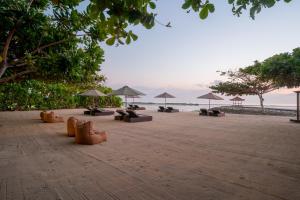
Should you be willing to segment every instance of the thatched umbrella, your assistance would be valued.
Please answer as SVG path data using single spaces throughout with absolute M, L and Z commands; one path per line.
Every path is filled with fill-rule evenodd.
M 245 99 L 241 98 L 238 96 L 235 97 L 229 100 L 232 101 L 233 101 L 233 105 L 238 105 L 236 106 L 242 105 L 242 101 L 245 101 Z
M 176 97 L 166 92 L 163 93 L 155 97 L 156 98 L 164 98 L 165 100 L 165 109 L 166 107 L 166 99 L 169 98 L 176 98 Z
M 144 95 L 145 95 L 145 94 L 139 91 L 134 89 L 127 86 L 125 86 L 123 87 L 113 91 L 114 92 L 110 93 L 110 95 L 114 95 L 125 96 L 125 105 L 127 108 L 127 97 L 135 96 Z
M 101 96 L 107 96 L 107 95 L 95 89 L 91 89 L 91 90 L 86 91 L 78 95 L 83 96 L 89 96 L 93 97 L 93 98 L 94 108 L 95 106 L 95 98 L 97 98 Z
M 210 101 L 213 100 L 224 100 L 224 99 L 210 92 L 210 93 L 197 97 L 197 98 L 202 99 L 208 99 L 209 101 L 209 110 L 210 108 Z

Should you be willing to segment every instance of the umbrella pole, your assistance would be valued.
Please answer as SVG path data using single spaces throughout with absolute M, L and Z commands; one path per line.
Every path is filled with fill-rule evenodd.
M 210 98 L 209 100 L 209 110 L 210 108 Z
M 165 109 L 166 107 L 166 97 L 165 99 Z
M 125 108 L 127 108 L 127 95 L 125 95 Z
M 299 121 L 299 93 L 297 93 L 297 121 Z

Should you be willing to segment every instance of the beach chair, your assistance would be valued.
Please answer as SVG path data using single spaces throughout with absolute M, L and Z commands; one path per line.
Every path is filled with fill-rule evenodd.
M 131 104 L 129 104 L 127 108 L 127 109 L 131 109 L 134 110 L 134 106 Z
M 166 109 L 162 106 L 159 106 L 158 112 L 164 112 L 165 110 Z
M 78 119 L 77 119 L 74 117 L 70 117 L 67 121 L 67 135 L 70 137 L 75 137 L 76 130 L 76 126 Z
M 44 122 L 49 123 L 55 123 L 64 122 L 63 117 L 56 116 L 54 113 L 55 112 L 49 112 L 51 113 L 46 113 L 44 117 Z
M 220 111 L 220 110 L 213 109 L 209 112 L 209 116 L 222 117 L 226 116 L 225 115 L 225 113 Z
M 93 108 L 89 106 L 90 107 L 85 108 L 88 110 L 84 111 L 85 116 L 86 115 L 91 115 L 91 110 L 92 112 Z
M 133 108 L 133 110 L 146 110 L 146 108 L 145 107 L 141 107 L 137 105 L 134 105 Z
M 129 114 L 125 116 L 124 117 L 124 121 L 127 122 L 141 122 L 152 121 L 152 116 L 137 114 L 135 111 L 131 110 L 129 110 L 125 111 Z
M 93 128 L 93 123 L 90 121 L 86 122 L 80 121 L 78 123 L 77 121 L 76 127 L 75 142 L 78 144 L 83 144 L 90 145 L 97 144 L 102 142 L 107 141 L 107 135 L 105 131 L 95 131 Z
M 116 120 L 124 120 L 124 118 L 127 114 L 128 115 L 124 110 L 116 110 L 116 112 L 120 115 L 117 115 L 113 118 Z
M 179 112 L 179 109 L 175 109 L 172 107 L 167 107 L 167 109 L 165 109 L 165 113 L 166 112 L 170 113 Z
M 114 113 L 114 111 L 106 110 L 98 108 L 94 108 L 91 112 L 91 115 L 94 116 L 102 116 L 113 115 Z
M 201 109 L 200 110 L 199 115 L 204 116 L 208 116 L 208 110 L 203 108 Z

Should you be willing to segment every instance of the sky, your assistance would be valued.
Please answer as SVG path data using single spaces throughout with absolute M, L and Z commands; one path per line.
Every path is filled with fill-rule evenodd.
M 222 79 L 217 72 L 231 69 L 235 69 L 253 64 L 255 60 L 261 61 L 277 53 L 290 52 L 295 48 L 300 46 L 300 28 L 299 24 L 300 14 L 300 1 L 294 0 L 289 3 L 280 2 L 270 9 L 264 9 L 257 15 L 255 20 L 250 19 L 248 10 L 241 17 L 233 16 L 230 5 L 225 1 L 212 1 L 217 9 L 205 20 L 200 20 L 198 14 L 193 12 L 187 13 L 181 8 L 183 0 L 176 0 L 168 1 L 158 0 L 156 12 L 158 20 L 163 23 L 171 22 L 172 28 L 168 28 L 158 24 L 153 28 L 148 30 L 141 26 L 132 27 L 133 32 L 139 36 L 138 40 L 130 44 L 116 47 L 103 44 L 105 55 L 105 62 L 101 65 L 102 72 L 107 78 L 106 85 L 116 89 L 122 86 L 127 85 L 148 94 L 137 101 L 152 102 L 157 102 L 161 100 L 152 98 L 160 93 L 167 91 L 176 96 L 171 102 L 204 103 L 206 102 L 195 98 L 210 91 L 208 86 Z M 265 95 L 265 104 L 295 104 L 295 95 L 292 90 L 280 89 Z M 259 104 L 258 97 L 245 96 L 247 104 Z M 228 102 L 229 97 L 225 97 L 224 103 Z

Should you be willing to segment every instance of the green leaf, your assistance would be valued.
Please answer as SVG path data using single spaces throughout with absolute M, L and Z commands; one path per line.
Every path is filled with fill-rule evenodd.
M 274 0 L 265 0 L 264 4 L 269 8 L 273 6 L 275 6 L 273 5 L 277 2 Z
M 228 0 L 229 5 L 230 4 L 233 4 L 234 0 Z
M 207 7 L 203 7 L 199 14 L 200 19 L 204 19 L 203 20 L 207 18 L 208 14 L 208 12 L 209 12 Z
M 99 9 L 96 5 L 92 5 L 91 7 L 90 5 L 90 16 L 93 18 L 97 18 L 99 14 L 100 10 Z
M 156 4 L 153 2 L 149 2 L 149 5 L 151 9 L 155 9 L 156 8 Z
M 257 7 L 251 7 L 250 12 L 250 17 L 253 19 L 255 19 L 255 13 L 257 9 Z
M 113 37 L 111 38 L 107 40 L 106 39 L 106 44 L 110 46 L 112 46 L 115 42 L 115 37 Z
M 129 44 L 131 41 L 131 39 L 129 35 L 128 35 L 126 39 L 126 44 Z
M 138 36 L 131 32 L 130 35 L 134 42 L 135 41 L 138 39 Z
M 216 10 L 215 9 L 214 5 L 209 3 L 209 4 L 206 5 L 206 6 L 208 9 L 210 13 L 212 13 Z
M 1 55 L 0 58 L 0 64 L 3 60 L 2 56 Z
M 182 6 L 182 9 L 187 9 L 191 6 L 191 2 L 190 1 L 186 1 Z

